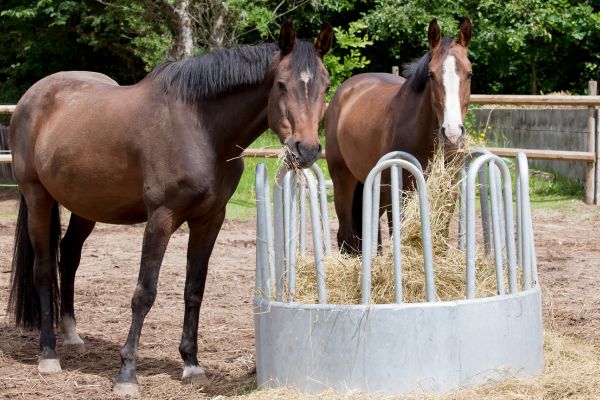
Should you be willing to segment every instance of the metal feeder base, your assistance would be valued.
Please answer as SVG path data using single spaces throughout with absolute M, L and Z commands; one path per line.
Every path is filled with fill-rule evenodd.
M 528 377 L 537 375 L 543 368 L 543 334 L 540 287 L 536 287 L 519 293 L 486 298 L 444 302 L 376 305 L 342 305 L 286 303 L 255 299 L 255 317 L 258 387 L 292 386 L 303 392 L 316 393 L 330 388 L 340 393 L 363 392 L 378 394 L 434 393 L 472 386 L 492 380 L 500 380 L 508 376 Z

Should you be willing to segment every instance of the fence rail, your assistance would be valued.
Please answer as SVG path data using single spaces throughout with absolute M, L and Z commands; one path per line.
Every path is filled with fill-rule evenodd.
M 596 158 L 595 153 L 589 152 L 563 151 L 526 149 L 512 148 L 504 148 L 486 147 L 490 152 L 501 157 L 516 157 L 518 153 L 524 153 L 529 159 L 550 160 L 579 161 L 579 162 L 594 163 Z M 277 158 L 281 155 L 281 150 L 269 149 L 248 149 L 242 152 L 242 157 L 257 158 Z M 0 163 L 12 163 L 12 156 L 9 154 L 0 154 Z M 319 157 L 321 159 L 325 159 L 325 151 L 322 151 Z
M 587 166 L 585 187 L 587 204 L 600 204 L 600 114 L 597 109 L 600 108 L 600 96 L 596 96 L 596 81 L 590 81 L 588 88 L 589 96 L 552 95 L 493 95 L 471 94 L 470 99 L 470 104 L 485 105 L 493 104 L 498 105 L 514 105 L 523 106 L 532 105 L 585 107 L 589 108 L 588 131 L 588 151 L 572 151 L 502 148 L 488 148 L 492 153 L 503 157 L 516 157 L 517 153 L 521 152 L 525 153 L 528 159 L 553 160 L 584 162 Z M 250 149 L 243 152 L 243 156 L 248 157 L 272 158 L 279 156 L 279 151 L 267 149 Z M 0 105 L 0 114 L 12 114 L 17 106 L 14 105 Z M 0 163 L 9 163 L 13 160 L 10 155 L 0 155 Z M 326 157 L 322 152 L 321 158 Z
M 12 114 L 14 111 L 16 107 L 16 105 L 0 105 L 0 114 Z
M 592 96 L 580 95 L 576 96 L 568 95 L 493 95 L 471 94 L 469 104 L 486 105 L 518 105 L 522 106 L 533 105 L 564 106 L 599 107 L 600 107 L 600 96 Z
M 566 106 L 600 107 L 600 96 L 582 96 L 560 95 L 494 95 L 472 94 L 470 97 L 470 104 L 485 105 L 522 105 L 520 106 L 533 105 Z M 0 114 L 12 114 L 17 105 L 0 105 Z

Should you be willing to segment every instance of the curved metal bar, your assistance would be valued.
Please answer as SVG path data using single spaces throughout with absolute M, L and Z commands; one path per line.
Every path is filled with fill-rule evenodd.
M 318 298 L 320 304 L 327 304 L 327 296 L 323 258 L 323 243 L 321 235 L 321 221 L 322 217 L 321 210 L 319 205 L 317 184 L 314 177 L 310 174 L 303 172 L 308 184 L 309 192 L 309 200 L 313 242 L 313 248 L 315 264 Z
M 486 172 L 485 167 L 479 170 L 479 184 L 480 198 L 479 196 L 482 221 L 482 226 L 484 242 L 485 253 L 490 254 L 492 250 L 491 217 L 491 213 L 489 201 L 489 184 L 486 179 Z
M 327 195 L 324 175 L 320 167 L 315 163 L 310 168 L 317 177 L 318 188 L 319 192 L 319 201 L 321 216 L 320 218 L 321 220 L 324 237 L 324 250 L 326 255 L 330 255 L 332 251 L 331 231 L 328 216 L 328 208 Z
M 300 185 L 299 196 L 300 200 L 299 205 L 299 240 L 300 254 L 305 257 L 306 253 L 306 215 L 305 211 L 306 207 L 306 183 L 304 180 L 300 180 L 299 185 Z
M 498 205 L 498 210 L 500 216 L 504 215 L 503 199 L 502 192 L 502 182 L 501 175 L 499 171 L 497 166 L 494 164 L 493 168 L 495 168 L 496 174 L 496 187 L 501 189 L 497 191 L 497 197 L 496 201 Z M 501 249 L 506 249 L 506 241 L 505 222 L 503 218 L 500 218 L 499 221 L 500 224 L 499 229 L 500 229 Z M 503 257 L 503 262 L 506 262 L 506 257 Z
M 296 225 L 297 196 L 296 193 L 297 174 L 295 170 L 291 170 L 286 173 L 283 182 L 284 210 L 285 215 L 284 222 L 285 253 L 286 257 L 286 270 L 288 279 L 288 301 L 293 303 L 296 291 L 296 250 L 297 246 Z
M 372 230 L 371 228 L 372 247 L 377 248 L 378 244 L 380 213 L 381 173 L 376 175 L 373 188 Z M 385 161 L 392 159 L 398 159 L 407 161 L 415 165 L 421 173 L 423 173 L 423 169 L 420 163 L 412 154 L 402 151 L 394 151 L 387 153 L 380 158 L 376 164 L 377 165 Z M 401 169 L 398 178 L 400 194 L 399 201 L 400 205 L 402 198 L 403 182 L 402 171 Z M 400 220 L 402 219 L 400 215 Z
M 522 214 L 522 207 L 521 203 L 522 201 L 520 175 L 518 166 L 519 162 L 518 157 L 515 164 L 516 185 L 515 183 L 516 197 L 517 233 L 517 243 L 518 241 L 517 253 L 518 265 L 521 266 L 523 265 L 523 247 Z
M 388 160 L 393 159 L 399 159 L 407 161 L 415 165 L 423 175 L 423 169 L 420 163 L 412 154 L 402 151 L 393 151 L 388 153 L 387 153 L 381 157 L 378 161 L 376 165 Z
M 499 178 L 495 161 L 491 160 L 488 165 L 490 188 L 490 192 L 492 223 L 494 254 L 496 272 L 497 286 L 497 293 L 501 295 L 505 294 L 503 270 L 502 253 L 500 218 L 500 211 L 498 201 L 498 196 L 501 196 L 501 190 L 498 183 Z
M 401 205 L 401 199 L 400 192 L 398 187 L 399 183 L 398 175 L 402 174 L 402 170 L 398 171 L 398 166 L 394 165 L 390 167 L 391 169 L 391 189 L 392 193 L 391 197 L 392 205 L 392 233 L 394 272 L 395 296 L 396 303 L 403 303 L 402 268 L 401 245 L 401 219 L 400 215 Z
M 284 293 L 285 248 L 284 231 L 284 216 L 283 193 L 282 183 L 287 170 L 283 167 L 278 170 L 275 178 L 275 182 L 273 192 L 274 214 L 274 268 L 275 290 L 275 297 L 277 301 L 283 301 Z
M 459 241 L 458 239 L 459 249 L 465 249 L 465 237 L 466 215 L 466 185 L 467 171 L 469 164 L 473 159 L 483 155 L 490 154 L 489 150 L 482 148 L 473 148 L 466 154 L 461 168 L 460 181 L 460 195 L 459 218 L 458 231 Z M 484 237 L 485 248 L 488 249 L 490 245 L 489 216 L 489 212 L 482 212 L 482 222 Z M 487 184 L 479 187 L 480 191 L 480 199 L 482 207 L 482 210 L 487 210 Z M 485 171 L 483 171 L 483 175 L 480 175 L 480 182 L 486 180 L 481 177 L 485 177 Z
M 276 295 L 277 301 L 282 301 L 285 295 L 283 282 L 286 276 L 288 285 L 288 301 L 293 303 L 296 291 L 296 276 L 297 248 L 298 242 L 297 229 L 301 234 L 301 251 L 306 250 L 305 240 L 304 236 L 306 232 L 304 207 L 306 195 L 306 186 L 301 178 L 300 180 L 297 172 L 283 166 L 279 169 L 276 179 L 274 202 L 276 211 L 275 216 L 275 263 L 274 273 L 276 284 Z M 327 200 L 324 176 L 318 165 L 311 168 L 315 176 L 303 169 L 302 174 L 309 186 L 309 204 L 311 211 L 311 219 L 313 242 L 313 248 L 317 273 L 318 286 L 320 302 L 326 303 L 326 291 L 324 278 L 323 253 L 329 254 L 331 250 L 331 244 L 330 231 L 327 210 Z M 298 197 L 300 197 L 301 209 L 298 211 Z M 300 226 L 298 226 L 298 216 L 300 220 Z
M 378 247 L 380 215 L 380 205 L 381 183 L 381 174 L 379 173 L 374 177 L 373 190 L 373 201 L 372 208 L 367 210 L 371 215 L 371 222 L 372 220 L 370 237 L 371 239 L 371 247 L 377 249 Z M 363 236 L 362 240 L 365 241 L 365 234 L 363 230 Z M 364 192 L 364 186 L 363 188 L 363 194 Z
M 474 298 L 475 294 L 475 184 L 476 176 L 480 174 L 481 168 L 487 163 L 493 162 L 500 170 L 504 184 L 504 198 L 506 234 L 506 244 L 509 273 L 509 283 L 515 267 L 514 244 L 514 231 L 513 227 L 514 221 L 512 207 L 512 191 L 510 173 L 506 165 L 501 158 L 492 154 L 485 154 L 475 159 L 471 164 L 468 171 L 467 176 L 466 229 L 466 262 L 467 266 L 466 275 L 466 295 L 467 299 Z
M 382 170 L 395 166 L 406 169 L 415 177 L 417 184 L 417 189 L 419 197 L 422 237 L 424 256 L 424 262 L 426 293 L 427 301 L 435 301 L 435 287 L 433 271 L 433 263 L 428 201 L 427 191 L 423 175 L 417 166 L 405 160 L 395 159 L 389 159 L 375 166 L 368 175 L 365 184 L 363 194 L 363 218 L 362 223 L 363 231 L 362 254 L 362 304 L 368 304 L 370 300 L 371 284 L 372 240 L 371 234 L 372 232 L 372 215 L 370 211 L 373 207 L 373 189 L 375 178 Z
M 255 172 L 255 180 L 257 203 L 257 233 L 256 272 L 255 295 L 266 299 L 270 299 L 270 270 L 272 266 L 272 261 L 269 256 L 269 251 L 272 245 L 272 232 L 270 232 L 270 215 L 269 181 L 268 172 L 264 164 L 261 163 L 257 165 Z
M 531 277 L 533 254 L 532 256 L 533 241 L 533 237 L 529 193 L 529 175 L 526 155 L 520 152 L 517 156 L 517 174 L 519 178 L 521 201 L 521 217 L 520 230 L 522 246 L 522 264 L 524 288 L 526 290 L 532 287 L 532 281 Z

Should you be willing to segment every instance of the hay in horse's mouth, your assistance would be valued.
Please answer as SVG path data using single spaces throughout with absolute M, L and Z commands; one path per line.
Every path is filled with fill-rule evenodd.
M 278 157 L 279 160 L 284 164 L 285 164 L 288 170 L 293 170 L 298 172 L 302 169 L 299 164 L 297 157 L 287 145 L 284 145 Z

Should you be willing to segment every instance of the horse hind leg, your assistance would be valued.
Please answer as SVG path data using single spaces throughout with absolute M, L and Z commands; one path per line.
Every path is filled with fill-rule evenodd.
M 63 335 L 63 346 L 67 347 L 70 351 L 81 352 L 85 350 L 84 342 L 77 333 L 74 309 L 74 285 L 75 275 L 80 262 L 82 246 L 94 227 L 96 222 L 85 219 L 72 213 L 70 220 L 69 225 L 63 238 L 60 243 L 60 261 L 59 265 L 61 286 L 61 313 L 60 324 Z
M 361 185 L 347 168 L 343 162 L 328 160 L 330 174 L 332 179 L 334 191 L 334 204 L 339 224 L 337 236 L 338 247 L 341 253 L 350 254 L 358 254 L 359 250 L 358 245 L 358 237 L 360 234 L 354 221 L 357 216 L 357 211 L 355 207 L 362 207 L 362 197 L 359 204 L 354 204 L 355 194 L 357 190 L 361 191 L 362 196 Z
M 58 316 L 59 288 L 57 283 L 58 247 L 60 236 L 60 221 L 58 204 L 40 184 L 25 184 L 21 186 L 22 191 L 16 237 L 10 302 L 17 324 L 26 327 L 40 327 L 39 346 L 40 351 L 38 369 L 40 373 L 48 374 L 60 372 L 61 368 L 56 348 L 56 337 L 54 331 L 54 323 Z

